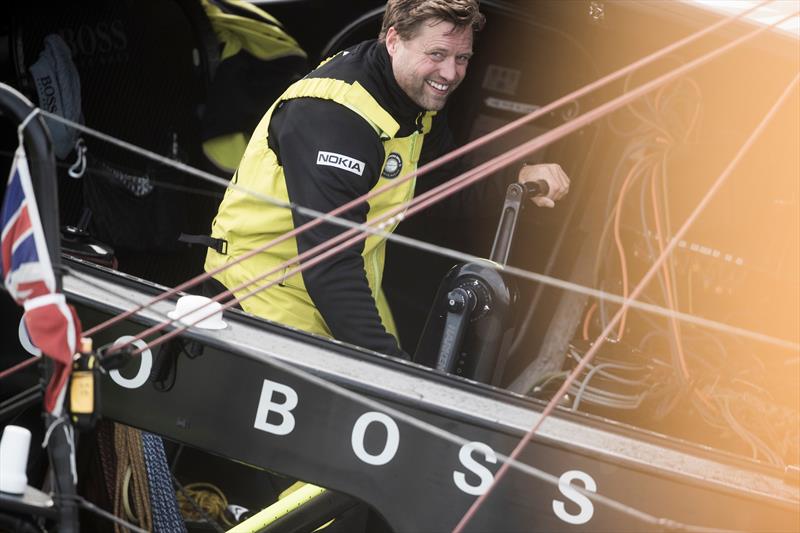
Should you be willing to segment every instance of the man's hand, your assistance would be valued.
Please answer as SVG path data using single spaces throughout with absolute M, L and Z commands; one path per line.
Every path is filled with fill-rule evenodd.
M 521 168 L 518 178 L 518 182 L 522 183 L 541 180 L 546 182 L 549 187 L 549 193 L 545 196 L 532 197 L 532 201 L 539 207 L 554 207 L 556 201 L 560 200 L 568 193 L 569 189 L 570 180 L 558 164 L 539 164 L 537 165 L 526 165 Z

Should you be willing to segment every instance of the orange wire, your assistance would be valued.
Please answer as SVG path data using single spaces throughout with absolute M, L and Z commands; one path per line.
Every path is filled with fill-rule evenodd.
M 656 228 L 657 242 L 660 255 L 664 250 L 663 239 L 660 222 L 660 216 L 658 206 L 658 200 L 656 194 L 656 183 L 658 172 L 658 165 L 654 165 L 651 174 L 651 197 Z M 690 376 L 683 351 L 679 325 L 675 317 L 671 316 L 670 321 L 675 339 L 681 370 L 685 378 L 688 382 Z M 662 263 L 662 271 L 665 281 L 668 307 L 672 311 L 676 311 L 676 308 L 672 293 L 670 273 L 666 261 Z
M 640 168 L 649 158 L 645 157 L 634 164 L 626 176 L 621 187 L 615 211 L 614 228 L 614 237 L 620 259 L 620 265 L 623 284 L 623 298 L 627 298 L 629 290 L 628 283 L 627 267 L 624 248 L 622 244 L 619 230 L 622 207 L 622 202 L 630 181 Z M 621 340 L 624 332 L 627 312 L 627 309 L 621 317 L 617 336 L 617 340 Z
M 583 324 L 582 333 L 582 339 L 588 341 L 589 339 L 589 330 L 588 332 L 590 320 L 593 314 L 597 307 L 597 302 L 594 302 L 590 307 L 586 314 L 586 316 Z

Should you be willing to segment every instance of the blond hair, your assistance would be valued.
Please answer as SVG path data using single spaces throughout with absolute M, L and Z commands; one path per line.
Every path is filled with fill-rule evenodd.
M 485 16 L 479 11 L 478 0 L 388 0 L 386 7 L 381 30 L 378 39 L 383 42 L 390 27 L 394 27 L 400 37 L 404 40 L 408 40 L 414 37 L 419 26 L 423 22 L 430 19 L 439 19 L 453 24 L 455 30 L 469 26 L 474 31 L 479 31 L 485 23 Z

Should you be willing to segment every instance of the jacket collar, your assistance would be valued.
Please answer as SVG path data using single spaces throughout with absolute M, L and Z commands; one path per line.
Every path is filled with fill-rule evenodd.
M 397 120 L 401 127 L 400 134 L 408 134 L 416 128 L 416 118 L 425 110 L 413 101 L 398 84 L 393 72 L 390 57 L 384 43 L 375 40 L 370 42 L 368 51 L 366 55 L 370 64 L 373 68 L 369 69 L 371 81 L 376 85 L 377 92 L 373 95 L 384 108 Z

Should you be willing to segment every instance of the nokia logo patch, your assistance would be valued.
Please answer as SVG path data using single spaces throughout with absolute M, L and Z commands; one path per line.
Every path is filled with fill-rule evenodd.
M 395 152 L 391 152 L 387 158 L 381 175 L 388 179 L 392 179 L 396 177 L 400 174 L 403 165 L 401 156 Z
M 365 165 L 362 161 L 340 154 L 323 151 L 319 151 L 317 155 L 316 165 L 320 165 L 336 167 L 361 176 L 363 173 Z

